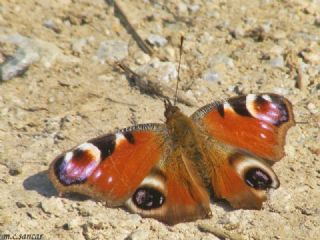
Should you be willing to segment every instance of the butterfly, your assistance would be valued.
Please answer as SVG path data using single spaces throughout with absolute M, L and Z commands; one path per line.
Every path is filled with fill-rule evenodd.
M 247 209 L 260 209 L 266 198 L 267 189 L 279 187 L 279 180 L 270 166 L 284 156 L 284 147 L 287 130 L 295 124 L 291 102 L 278 94 L 264 93 L 234 97 L 224 101 L 213 102 L 199 109 L 189 117 L 182 113 L 180 109 L 169 101 L 165 100 L 165 124 L 140 124 L 92 139 L 61 154 L 52 162 L 49 168 L 49 177 L 59 193 L 73 192 L 83 194 L 99 200 L 105 201 L 108 207 L 124 207 L 133 213 L 137 213 L 144 217 L 151 217 L 168 224 L 172 224 L 211 217 L 210 200 L 215 199 L 223 199 L 229 202 L 232 207 Z

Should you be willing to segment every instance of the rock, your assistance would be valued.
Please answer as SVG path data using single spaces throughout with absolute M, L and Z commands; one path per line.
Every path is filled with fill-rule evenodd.
M 143 240 L 148 239 L 149 235 L 149 232 L 145 230 L 137 230 L 131 233 L 130 234 L 126 239 L 127 240 Z
M 277 94 L 285 96 L 289 94 L 289 90 L 287 88 L 279 87 L 274 87 L 272 91 L 273 92 Z
M 188 8 L 186 4 L 182 2 L 179 2 L 177 5 L 177 11 L 181 14 L 183 14 L 187 12 Z
M 18 208 L 25 208 L 27 205 L 25 203 L 18 201 L 17 200 L 16 205 Z
M 109 41 L 105 41 L 101 42 L 99 48 L 96 53 L 96 57 L 102 64 L 106 61 L 120 61 L 124 59 L 124 58 L 128 56 L 128 43 L 125 42 L 121 40 L 107 40 Z
M 200 42 L 203 44 L 207 44 L 212 42 L 214 40 L 214 36 L 211 34 L 207 32 L 203 32 L 203 33 L 200 38 Z M 193 44 L 195 44 L 194 42 Z
M 65 230 L 70 230 L 75 229 L 75 228 L 80 226 L 80 222 L 79 218 L 73 218 L 75 219 L 71 219 L 70 222 L 63 224 L 62 228 Z
M 52 197 L 48 199 L 46 199 L 41 201 L 40 206 L 44 213 L 57 216 L 63 216 L 67 212 L 63 204 L 60 199 Z
M 13 160 L 9 161 L 7 164 L 8 169 L 9 167 L 9 174 L 12 176 L 16 176 L 22 173 L 22 166 L 21 162 L 15 161 L 11 161 Z
M 202 78 L 207 81 L 214 82 L 219 82 L 221 79 L 221 77 L 219 73 L 215 71 L 208 71 L 206 72 L 202 75 Z
M 175 64 L 174 64 L 170 62 L 161 62 L 157 59 L 152 59 L 148 64 L 140 66 L 140 67 L 136 69 L 136 71 L 139 75 L 146 76 L 150 78 L 152 77 L 161 81 L 163 81 L 167 83 L 171 81 L 171 80 L 175 80 L 177 76 L 177 70 Z
M 238 26 L 236 28 L 232 29 L 229 31 L 232 37 L 236 39 L 237 39 L 241 38 L 245 36 L 245 30 L 242 28 L 244 27 Z
M 40 61 L 46 68 L 50 68 L 57 60 L 64 62 L 71 62 L 75 63 L 79 61 L 78 59 L 64 55 L 59 48 L 55 45 L 49 42 L 43 41 L 39 39 L 33 39 L 25 37 L 19 34 L 15 34 L 11 35 L 0 35 L 0 42 L 11 43 L 16 44 L 20 49 L 22 57 L 25 53 L 29 62 L 31 62 L 29 65 L 35 62 Z M 25 60 L 21 63 L 25 64 Z
M 162 47 L 166 45 L 168 41 L 167 40 L 167 39 L 159 35 L 151 34 L 147 37 L 146 41 L 152 45 L 159 46 L 157 47 Z
M 274 67 L 279 68 L 283 68 L 284 66 L 284 60 L 282 56 L 278 56 L 278 57 L 273 58 L 269 60 L 269 64 Z
M 133 58 L 134 58 L 136 63 L 140 65 L 147 64 L 150 60 L 151 59 L 149 55 L 144 53 L 145 52 L 139 51 L 135 53 Z
M 6 59 L 3 64 L 0 65 L 0 80 L 5 81 L 7 81 L 17 76 L 21 76 L 22 75 L 26 72 L 30 65 L 39 60 L 40 57 L 38 53 L 29 48 L 23 49 L 24 48 L 19 48 L 16 52 L 14 56 L 8 57 Z
M 234 67 L 233 59 L 232 59 L 229 57 L 223 54 L 217 54 L 215 55 L 210 57 L 208 61 L 209 65 L 209 67 L 214 67 L 214 66 L 219 64 L 223 64 L 227 67 L 232 68 Z
M 71 46 L 73 53 L 78 56 L 79 54 L 80 56 L 83 52 L 83 48 L 87 45 L 88 42 L 86 38 L 82 38 L 74 40 L 73 39 Z
M 313 114 L 317 114 L 319 110 L 316 106 L 315 104 L 310 102 L 311 103 L 308 103 L 307 107 L 309 111 Z
M 166 46 L 164 49 L 165 55 L 166 53 L 167 58 L 173 61 L 174 61 L 175 57 L 175 50 L 174 48 L 170 46 Z
M 59 28 L 58 27 L 55 22 L 51 19 L 48 19 L 43 22 L 43 26 L 47 28 L 52 30 L 57 33 L 61 33 L 61 29 Z
M 211 233 L 220 239 L 226 239 L 235 240 L 239 240 L 244 239 L 242 236 L 237 233 L 232 232 L 218 227 L 216 226 L 205 223 L 202 223 L 198 225 L 199 230 L 203 232 L 207 232 Z
M 293 192 L 281 187 L 281 185 L 276 191 L 272 190 L 268 193 L 273 196 L 269 198 L 267 202 L 267 206 L 272 210 L 270 211 L 281 213 L 286 213 L 294 211 L 295 207 L 294 204 L 296 203 L 292 200 L 293 194 Z
M 195 13 L 196 12 L 200 9 L 200 6 L 197 4 L 192 4 L 188 6 L 188 8 L 191 12 Z

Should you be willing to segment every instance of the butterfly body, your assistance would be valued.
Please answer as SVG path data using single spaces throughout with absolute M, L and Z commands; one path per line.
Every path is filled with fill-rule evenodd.
M 182 113 L 178 107 L 172 105 L 169 101 L 165 101 L 165 124 L 143 124 L 123 129 L 115 133 L 102 136 L 88 141 L 58 156 L 51 164 L 49 170 L 49 176 L 54 185 L 60 193 L 69 192 L 78 192 L 106 202 L 109 207 L 123 206 L 132 211 L 146 217 L 152 217 L 169 224 L 173 224 L 211 216 L 210 205 L 210 199 L 214 198 L 226 199 L 234 208 L 250 208 L 259 209 L 266 198 L 265 190 L 279 187 L 279 180 L 268 162 L 280 159 L 283 155 L 283 147 L 287 130 L 294 124 L 292 109 L 290 102 L 281 96 L 273 94 L 265 94 L 255 95 L 251 94 L 230 99 L 225 102 L 215 102 L 201 108 L 189 117 Z

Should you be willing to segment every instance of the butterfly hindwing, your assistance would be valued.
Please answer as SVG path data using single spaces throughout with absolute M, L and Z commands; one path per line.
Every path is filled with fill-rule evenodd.
M 221 198 L 227 200 L 234 208 L 259 209 L 262 207 L 262 203 L 266 200 L 266 190 L 273 188 L 277 188 L 279 185 L 279 181 L 276 175 L 270 166 L 261 159 L 230 146 L 219 143 L 214 139 L 207 138 L 206 143 L 207 163 L 210 174 L 212 190 L 215 198 Z
M 131 211 L 139 214 L 145 217 L 152 217 L 168 224 L 174 224 L 208 217 L 211 213 L 209 203 L 209 197 L 206 190 L 198 179 L 194 179 L 195 176 L 190 176 L 185 166 L 181 165 L 182 170 L 177 167 L 172 168 L 164 162 L 164 165 L 155 167 L 147 177 L 143 181 L 135 192 L 126 204 L 127 208 Z M 178 159 L 170 159 L 169 157 L 168 161 L 173 162 Z

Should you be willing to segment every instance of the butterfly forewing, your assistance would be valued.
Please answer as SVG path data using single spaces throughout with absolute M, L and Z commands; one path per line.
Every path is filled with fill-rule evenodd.
M 49 169 L 49 175 L 51 180 L 59 192 L 77 192 L 106 201 L 109 206 L 114 206 L 121 205 L 131 196 L 138 186 L 151 170 L 163 157 L 165 150 L 165 126 L 158 124 L 146 124 L 122 130 L 114 134 L 110 134 L 93 139 L 70 150 L 56 158 L 51 165 Z
M 279 160 L 284 154 L 284 150 L 285 138 L 288 128 L 294 125 L 294 121 L 291 103 L 284 97 L 274 94 L 265 94 L 258 95 L 250 94 L 246 96 L 241 96 L 230 99 L 224 102 L 216 102 L 205 106 L 195 112 L 192 116 L 195 122 L 209 134 L 220 141 L 248 151 L 255 155 L 272 161 Z

